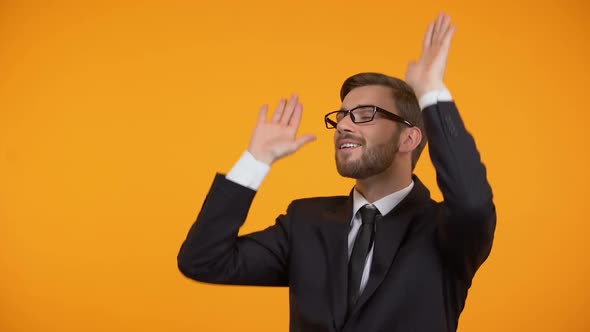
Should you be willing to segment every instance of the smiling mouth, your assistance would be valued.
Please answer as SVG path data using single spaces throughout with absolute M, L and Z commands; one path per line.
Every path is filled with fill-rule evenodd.
M 344 143 L 346 144 L 342 144 L 339 146 L 339 150 L 352 149 L 357 148 L 361 146 L 360 144 L 348 143 Z

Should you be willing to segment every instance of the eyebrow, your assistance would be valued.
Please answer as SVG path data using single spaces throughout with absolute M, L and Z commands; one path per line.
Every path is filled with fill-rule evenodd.
M 349 108 L 352 109 L 360 107 L 377 107 L 381 108 L 381 107 L 376 105 L 370 104 L 357 104 L 356 106 Z M 342 107 L 338 110 L 344 111 L 348 111 L 350 109 L 344 109 L 346 108 Z

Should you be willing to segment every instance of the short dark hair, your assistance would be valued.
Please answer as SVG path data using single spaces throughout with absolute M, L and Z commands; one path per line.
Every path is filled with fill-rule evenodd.
M 400 79 L 382 74 L 368 72 L 354 75 L 346 79 L 343 84 L 340 93 L 341 102 L 343 101 L 347 94 L 352 90 L 359 87 L 373 85 L 378 85 L 391 88 L 398 115 L 409 121 L 421 130 L 423 138 L 412 154 L 412 169 L 414 169 L 427 141 L 421 110 L 416 96 L 412 88 L 407 83 Z

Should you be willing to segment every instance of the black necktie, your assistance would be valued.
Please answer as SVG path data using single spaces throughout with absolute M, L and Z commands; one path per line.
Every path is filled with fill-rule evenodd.
M 367 256 L 373 242 L 375 229 L 374 225 L 375 217 L 379 212 L 373 205 L 365 205 L 360 210 L 362 223 L 355 240 L 348 268 L 348 310 L 351 311 L 360 295 L 360 285 Z

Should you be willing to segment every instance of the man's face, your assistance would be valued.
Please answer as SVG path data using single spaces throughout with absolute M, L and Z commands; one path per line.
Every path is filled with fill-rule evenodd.
M 387 119 L 377 113 L 373 121 L 366 123 L 354 124 L 348 115 L 338 123 L 334 136 L 336 152 L 335 156 L 338 173 L 342 176 L 358 179 L 364 179 L 383 172 L 392 165 L 398 150 L 399 136 L 399 128 L 396 122 Z M 371 85 L 356 88 L 350 91 L 344 99 L 342 105 L 342 109 L 348 110 L 360 105 L 374 105 L 397 114 L 395 103 L 392 96 L 391 88 L 378 85 Z

